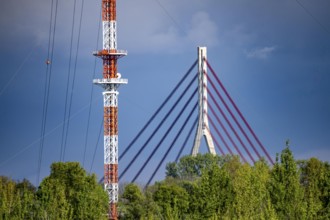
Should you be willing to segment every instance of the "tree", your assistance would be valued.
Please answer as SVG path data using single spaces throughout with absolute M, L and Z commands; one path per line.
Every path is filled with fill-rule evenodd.
M 238 168 L 235 175 L 233 179 L 234 198 L 233 207 L 233 213 L 235 213 L 235 217 L 239 219 L 276 219 L 275 211 L 272 206 L 269 194 L 267 188 L 270 179 L 269 176 L 269 168 L 264 161 L 257 161 L 253 167 L 248 164 L 244 164 Z
M 35 215 L 36 219 L 74 219 L 73 214 L 73 209 L 74 209 L 68 200 L 66 194 L 66 189 L 65 185 L 61 183 L 58 179 L 46 178 L 42 182 L 38 190 L 37 195 L 37 211 Z
M 279 219 L 306 219 L 306 204 L 304 200 L 304 192 L 302 187 L 300 184 L 300 174 L 295 161 L 292 153 L 288 146 L 281 152 L 280 162 L 277 155 L 276 162 L 272 170 L 271 175 L 271 179 L 269 189 L 271 199 Z
M 319 212 L 322 208 L 322 202 L 320 199 L 321 195 L 321 191 L 320 187 L 324 177 L 325 171 L 322 162 L 315 158 L 312 158 L 307 161 L 301 161 L 300 163 L 301 175 L 301 182 L 303 186 L 305 189 L 305 200 L 307 204 L 307 219 L 315 219 L 319 216 Z
M 253 171 L 253 178 L 251 182 L 254 189 L 256 200 L 257 201 L 255 207 L 256 212 L 256 216 L 261 219 L 278 219 L 276 215 L 276 213 L 272 203 L 271 202 L 271 197 L 268 188 L 269 185 L 271 180 L 270 177 L 270 169 L 265 160 L 261 159 L 262 160 L 258 161 L 254 164 Z
M 34 195 L 35 189 L 29 181 L 25 180 L 21 182 L 16 182 L 6 177 L 0 176 L 0 219 L 33 219 L 33 215 Z
M 218 164 L 218 165 L 222 164 L 224 159 L 222 157 L 208 153 L 209 154 L 198 154 L 194 156 L 189 155 L 182 157 L 178 163 L 172 162 L 174 163 L 168 163 L 166 166 L 166 176 L 169 177 L 192 180 L 198 177 L 201 177 L 202 173 L 202 170 L 208 167 L 210 167 L 214 164 Z
M 321 194 L 320 198 L 322 202 L 322 208 L 319 213 L 321 219 L 330 219 L 330 165 L 327 161 L 323 164 L 324 168 L 324 178 L 321 184 Z
M 229 172 L 223 167 L 220 168 L 218 165 L 214 164 L 207 169 L 204 169 L 199 188 L 199 199 L 200 197 L 198 213 L 201 215 L 199 219 L 208 219 L 216 216 L 221 217 L 226 216 L 230 219 L 230 213 L 229 213 L 231 205 L 233 201 L 233 189 L 232 182 L 230 178 Z
M 173 162 L 171 162 L 167 164 L 166 167 L 166 177 L 178 178 L 179 176 L 177 163 Z
M 132 183 L 125 186 L 123 194 L 121 195 L 120 204 L 121 214 L 121 219 L 141 219 L 145 214 L 145 212 L 143 204 L 145 199 L 139 187 L 135 184 Z
M 60 162 L 51 164 L 51 174 L 42 181 L 37 192 L 38 204 L 38 219 L 106 219 L 106 215 L 108 206 L 108 200 L 106 192 L 102 188 L 96 181 L 96 176 L 87 174 L 85 170 L 80 165 L 78 162 Z
M 19 205 L 19 196 L 15 189 L 16 187 L 16 183 L 10 179 L 6 177 L 0 176 L 0 217 L 5 220 L 8 219 L 19 219 L 18 207 Z
M 329 197 L 330 187 L 330 171 L 329 166 L 327 162 L 324 163 L 316 158 L 311 158 L 308 160 L 303 160 L 298 162 L 301 172 L 301 183 L 305 190 L 305 200 L 307 204 L 307 219 L 329 219 L 330 217 Z
M 24 179 L 22 180 L 24 181 L 16 183 L 16 188 L 18 195 L 19 193 L 20 201 L 20 212 L 19 210 L 20 215 L 19 215 L 21 219 L 33 219 L 33 213 L 35 212 L 35 208 L 34 204 L 35 200 L 35 195 L 36 189 L 28 180 Z
M 155 190 L 154 195 L 153 193 L 153 198 L 156 203 L 161 209 L 161 215 L 166 219 L 183 219 L 187 212 L 189 204 L 189 196 L 185 190 L 181 187 L 176 184 L 166 184 L 166 182 L 162 182 L 164 183 L 156 183 Z
M 200 212 L 201 204 L 202 199 L 200 195 L 200 189 L 199 182 L 201 181 L 190 181 L 184 180 L 179 183 L 178 184 L 186 191 L 189 196 L 189 206 L 187 212 L 187 219 L 200 219 L 201 214 Z

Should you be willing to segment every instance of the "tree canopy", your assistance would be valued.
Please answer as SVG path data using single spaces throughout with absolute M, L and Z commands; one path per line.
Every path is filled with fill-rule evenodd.
M 295 219 L 330 219 L 330 165 L 315 158 L 296 161 L 289 147 L 286 147 L 276 158 L 276 163 L 271 167 L 264 159 L 252 164 L 242 162 L 238 156 L 220 156 L 208 154 L 182 157 L 179 162 L 168 163 L 166 167 L 166 178 L 147 187 L 140 186 L 133 183 L 125 185 L 121 191 L 118 205 L 119 219 L 146 219 L 150 220 L 165 219 L 190 219 L 194 220 L 205 219 Z M 107 219 L 108 196 L 101 186 L 97 183 L 95 174 L 89 174 L 76 162 L 58 162 L 51 165 L 50 175 L 43 179 L 39 187 L 35 188 L 28 180 L 16 181 L 0 175 L 0 220 L 37 219 Z
M 97 183 L 95 175 L 90 175 L 76 162 L 70 162 L 64 163 L 60 162 L 51 164 L 51 174 L 43 180 L 37 190 L 26 179 L 21 182 L 16 182 L 5 177 L 0 177 L 0 219 L 62 219 L 106 219 L 107 208 L 108 204 L 108 199 L 106 194 L 102 187 Z
M 154 208 L 147 211 L 138 212 L 139 214 L 135 219 L 265 219 L 329 219 L 330 215 L 329 203 L 330 199 L 329 191 L 330 187 L 330 167 L 328 162 L 323 162 L 315 158 L 301 161 L 296 161 L 288 145 L 277 157 L 275 165 L 271 167 L 263 160 L 258 161 L 254 164 L 243 163 L 238 156 L 220 156 L 208 154 L 182 157 L 178 163 L 168 163 L 166 167 L 166 179 L 155 183 L 144 190 L 138 185 L 130 184 L 125 188 L 121 201 L 126 201 L 120 203 L 121 209 L 126 211 L 121 212 L 122 219 L 134 219 L 128 217 L 134 214 L 128 210 L 139 210 L 139 206 Z M 138 192 L 139 202 L 129 202 L 130 192 L 134 188 L 133 196 Z

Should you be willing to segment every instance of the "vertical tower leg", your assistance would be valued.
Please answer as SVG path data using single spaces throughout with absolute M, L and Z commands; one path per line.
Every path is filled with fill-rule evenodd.
M 108 215 L 108 219 L 114 220 L 118 220 L 118 216 L 117 207 L 119 190 L 118 177 L 118 94 L 118 87 L 122 84 L 127 84 L 127 79 L 115 78 L 111 78 L 95 79 L 94 84 L 98 84 L 103 87 L 105 91 L 103 93 L 104 103 L 104 188 L 108 195 L 109 201 Z M 117 73 L 116 76 L 121 75 Z
M 207 71 L 207 64 L 206 66 L 205 61 L 207 58 L 207 51 L 206 47 L 198 47 L 198 78 L 199 106 L 199 116 L 197 128 L 194 143 L 191 154 L 195 156 L 198 154 L 202 137 L 204 136 L 207 144 L 208 149 L 210 153 L 215 155 L 216 154 L 214 146 L 212 137 L 209 131 L 209 127 L 207 115 L 208 108 L 207 99 L 207 75 L 206 77 Z
M 117 118 L 118 112 L 117 107 L 118 99 L 117 85 L 110 85 L 108 91 L 103 92 L 104 100 L 104 178 L 104 187 L 109 197 L 109 208 L 108 212 L 109 216 L 109 219 L 117 219 L 117 207 L 116 207 L 118 200 L 118 131 Z
M 119 85 L 128 83 L 127 79 L 121 79 L 117 71 L 117 60 L 122 57 L 127 55 L 127 52 L 122 50 L 117 50 L 117 35 L 116 31 L 117 27 L 116 18 L 116 0 L 102 0 L 102 16 L 103 38 L 103 49 L 93 53 L 95 55 L 103 60 L 103 79 L 95 79 L 94 83 L 104 87 L 103 97 L 104 95 L 104 186 L 105 190 L 108 194 L 109 202 L 108 219 L 114 220 L 118 219 L 117 205 L 118 199 L 118 90 Z

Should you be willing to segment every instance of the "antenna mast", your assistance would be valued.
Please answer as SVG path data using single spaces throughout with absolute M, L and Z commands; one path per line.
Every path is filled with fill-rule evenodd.
M 114 220 L 118 219 L 117 209 L 118 195 L 118 137 L 118 87 L 122 84 L 128 84 L 128 79 L 122 79 L 120 74 L 117 71 L 117 60 L 122 57 L 127 55 L 127 51 L 117 50 L 116 15 L 116 0 L 102 0 L 102 15 L 103 37 L 103 49 L 92 53 L 103 60 L 103 79 L 94 79 L 93 83 L 101 86 L 104 90 L 103 94 L 104 102 L 104 189 L 108 194 L 109 200 L 108 219 Z
M 195 137 L 194 144 L 191 154 L 195 157 L 198 153 L 202 136 L 204 136 L 206 140 L 207 146 L 210 153 L 215 155 L 216 154 L 214 146 L 212 137 L 209 130 L 208 120 L 207 113 L 208 109 L 207 98 L 207 66 L 205 62 L 207 58 L 207 48 L 205 47 L 198 47 L 198 78 L 199 106 L 199 115 L 198 124 Z

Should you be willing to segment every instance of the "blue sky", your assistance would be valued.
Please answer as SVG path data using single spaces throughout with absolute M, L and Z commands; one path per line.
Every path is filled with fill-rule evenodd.
M 325 0 L 314 1 L 300 0 L 280 0 L 274 1 L 252 0 L 248 1 L 242 0 L 179 0 L 117 0 L 118 34 L 118 49 L 128 49 L 128 56 L 119 60 L 119 70 L 123 78 L 128 78 L 130 84 L 120 87 L 119 113 L 120 151 L 128 144 L 195 60 L 197 46 L 207 46 L 209 61 L 244 115 L 273 158 L 284 148 L 286 139 L 290 139 L 290 146 L 296 158 L 303 159 L 314 157 L 329 161 L 330 153 L 330 2 Z M 37 0 L 24 1 L 12 0 L 1 2 L 0 13 L 0 71 L 0 175 L 6 175 L 16 179 L 29 178 L 34 184 L 36 178 L 44 91 L 51 1 Z M 65 160 L 82 162 L 84 149 L 89 105 L 94 67 L 94 59 L 92 53 L 96 48 L 99 15 L 100 11 L 100 1 L 85 1 L 78 58 L 70 124 Z M 52 73 L 46 129 L 46 134 L 42 162 L 41 177 L 48 175 L 50 163 L 60 160 L 60 149 L 67 76 L 69 69 L 70 40 L 73 8 L 73 0 L 69 1 L 59 1 Z M 99 131 L 102 115 L 102 89 L 95 86 L 94 89 L 85 168 L 89 170 Z M 100 143 L 92 171 L 101 176 L 103 172 L 103 158 L 102 145 Z M 74 39 L 73 62 L 75 57 L 75 46 L 77 42 L 78 23 L 76 22 Z M 97 60 L 97 78 L 101 77 L 102 62 Z M 78 21 L 82 0 L 78 0 L 76 20 Z M 157 155 L 151 163 L 155 165 L 161 156 Z M 98 49 L 102 48 L 99 42 Z

